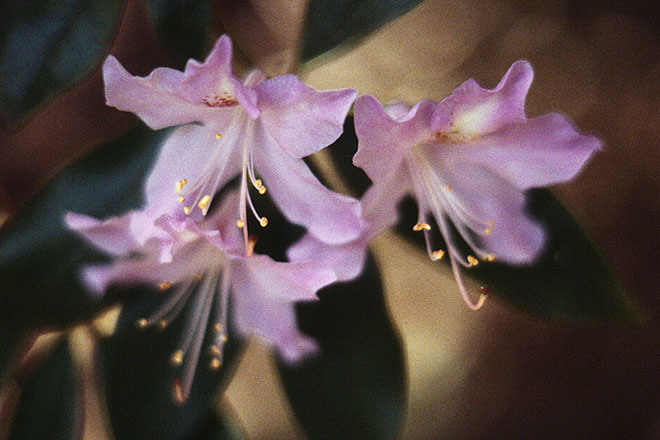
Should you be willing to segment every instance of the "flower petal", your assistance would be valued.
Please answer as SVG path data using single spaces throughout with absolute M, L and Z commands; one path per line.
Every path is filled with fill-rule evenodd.
M 337 245 L 329 245 L 320 241 L 308 233 L 290 247 L 287 252 L 287 256 L 291 262 L 310 260 L 317 260 L 330 267 L 334 271 L 338 281 L 348 281 L 357 278 L 362 271 L 366 258 L 368 248 L 368 244 L 371 234 L 366 234 L 358 239 L 345 244 Z
M 482 137 L 467 145 L 456 145 L 446 146 L 444 154 L 447 155 L 447 161 L 468 161 L 489 168 L 520 189 L 546 186 L 571 180 L 582 168 L 593 153 L 602 147 L 601 141 L 593 136 L 581 135 L 559 114 L 549 114 L 541 117 L 502 127 L 496 132 Z
M 375 182 L 401 165 L 409 148 L 418 143 L 425 142 L 431 137 L 432 133 L 429 127 L 429 119 L 435 105 L 429 101 L 422 101 L 403 116 L 400 108 L 395 106 L 396 111 L 395 116 L 401 117 L 395 121 L 374 97 L 369 95 L 363 95 L 357 99 L 354 110 L 355 128 L 359 143 L 358 150 L 353 159 L 353 164 L 364 170 L 371 180 Z
M 293 75 L 284 75 L 261 82 L 256 88 L 258 95 L 259 106 L 262 111 L 261 120 L 265 131 L 279 144 L 282 149 L 295 158 L 301 158 L 316 152 L 329 145 L 341 135 L 346 115 L 357 94 L 354 90 L 348 89 L 332 91 L 319 92 L 308 86 Z
M 517 61 L 509 69 L 495 89 L 491 90 L 483 89 L 473 78 L 467 81 L 454 90 L 452 94 L 439 103 L 431 120 L 431 126 L 436 132 L 455 134 L 468 138 L 495 131 L 503 125 L 523 121 L 525 117 L 524 110 L 525 98 L 533 78 L 533 72 L 529 63 L 525 61 Z
M 348 241 L 357 237 L 364 226 L 361 216 L 361 208 L 359 202 L 353 198 L 332 192 L 322 185 L 309 169 L 302 159 L 295 159 L 288 155 L 257 126 L 254 139 L 261 148 L 254 158 L 257 169 L 262 175 L 269 192 L 281 211 L 290 221 L 307 227 L 308 231 L 324 242 L 331 243 L 339 243 Z
M 67 212 L 64 217 L 64 221 L 67 227 L 75 231 L 89 241 L 95 246 L 113 255 L 120 256 L 125 256 L 131 253 L 139 246 L 130 230 L 130 226 L 132 213 L 119 217 L 112 217 L 102 221 L 85 215 L 71 212 Z
M 331 269 L 322 267 L 315 262 L 285 263 L 276 262 L 265 256 L 255 255 L 249 258 L 237 258 L 232 263 L 231 274 L 235 323 L 239 331 L 246 336 L 256 332 L 260 334 L 280 351 L 285 360 L 294 361 L 315 350 L 316 346 L 313 340 L 298 332 L 294 307 L 294 301 L 315 299 L 317 290 L 337 279 Z
M 200 103 L 189 102 L 182 94 L 182 86 L 183 76 L 181 72 L 167 68 L 157 68 L 147 77 L 141 77 L 133 76 L 127 71 L 123 67 L 115 57 L 109 56 L 104 63 L 103 68 L 106 101 L 107 105 L 115 107 L 120 110 L 134 113 L 138 116 L 150 127 L 156 130 L 171 126 L 184 124 L 195 121 L 202 121 L 213 118 L 216 109 L 210 108 Z

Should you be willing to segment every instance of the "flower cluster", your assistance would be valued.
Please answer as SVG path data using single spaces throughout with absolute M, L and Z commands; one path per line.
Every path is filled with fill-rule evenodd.
M 405 194 L 413 194 L 419 206 L 419 220 L 412 228 L 425 234 L 430 259 L 441 259 L 446 251 L 432 247 L 429 231 L 436 226 L 442 233 L 460 290 L 468 305 L 478 309 L 484 298 L 473 304 L 460 276 L 460 269 L 496 259 L 509 264 L 529 264 L 542 252 L 545 231 L 525 214 L 525 189 L 571 180 L 601 143 L 595 138 L 577 133 L 565 119 L 555 114 L 527 120 L 523 103 L 533 75 L 528 63 L 516 62 L 494 90 L 486 90 L 470 79 L 441 102 L 422 101 L 412 108 L 399 104 L 384 108 L 373 96 L 362 96 L 355 101 L 354 115 L 359 144 L 353 163 L 364 170 L 374 183 L 360 201 L 334 192 L 321 185 L 302 159 L 328 146 L 341 135 L 344 120 L 358 94 L 352 89 L 318 92 L 290 74 L 267 79 L 261 71 L 252 71 L 243 82 L 233 76 L 231 39 L 223 35 L 203 64 L 190 60 L 183 72 L 159 67 L 146 78 L 131 76 L 112 55 L 103 66 L 107 104 L 134 113 L 153 129 L 177 126 L 165 143 L 144 187 L 145 207 L 122 216 L 101 220 L 70 212 L 65 217 L 66 225 L 115 258 L 114 263 L 84 268 L 83 278 L 92 291 L 102 295 L 110 285 L 144 283 L 157 286 L 168 295 L 162 306 L 135 323 L 141 328 L 152 326 L 166 327 L 188 305 L 187 327 L 178 350 L 172 353 L 171 363 L 183 371 L 175 389 L 178 400 L 187 399 L 207 328 L 211 326 L 217 334 L 210 348 L 209 367 L 219 369 L 231 310 L 232 330 L 244 336 L 258 333 L 288 361 L 295 361 L 317 349 L 314 341 L 298 331 L 293 307 L 296 301 L 316 299 L 316 291 L 336 281 L 353 279 L 361 272 L 369 240 L 397 221 L 396 205 Z M 268 194 L 288 221 L 305 227 L 305 235 L 287 251 L 288 261 L 280 262 L 254 252 L 256 238 L 248 229 L 248 223 L 267 227 L 268 219 L 256 210 L 253 198 Z M 455 230 L 475 253 L 466 255 L 461 251 Z

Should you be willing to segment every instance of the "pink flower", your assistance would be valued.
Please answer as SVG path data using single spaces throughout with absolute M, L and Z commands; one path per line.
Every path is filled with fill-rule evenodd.
M 524 111 L 525 98 L 533 77 L 531 66 L 525 61 L 515 62 L 494 90 L 482 89 L 474 79 L 468 80 L 441 102 L 421 101 L 411 109 L 400 104 L 385 109 L 373 96 L 362 96 L 356 101 L 354 113 L 359 146 L 352 163 L 364 170 L 373 182 L 368 199 L 362 200 L 366 218 L 380 216 L 389 218 L 395 215 L 396 204 L 407 193 L 413 194 L 419 206 L 419 219 L 413 230 L 424 232 L 430 259 L 441 259 L 445 250 L 433 249 L 428 231 L 436 225 L 446 241 L 448 254 L 463 298 L 470 307 L 477 308 L 483 303 L 483 294 L 478 304 L 472 303 L 461 280 L 459 266 L 467 267 L 476 266 L 481 261 L 498 261 L 516 265 L 532 263 L 542 252 L 545 238 L 543 228 L 525 214 L 525 190 L 569 181 L 579 172 L 593 152 L 601 148 L 601 143 L 596 137 L 578 134 L 561 115 L 551 114 L 527 120 Z M 474 255 L 467 255 L 460 250 L 454 229 L 474 251 Z M 431 213 L 437 223 L 432 226 L 426 218 Z
M 326 243 L 341 243 L 358 237 L 362 225 L 359 203 L 353 199 L 330 191 L 318 182 L 301 158 L 318 151 L 336 140 L 342 132 L 344 119 L 356 96 L 355 90 L 343 90 L 318 92 L 304 84 L 293 74 L 267 79 L 261 71 L 253 71 L 243 83 L 234 77 L 232 71 L 232 49 L 229 37 L 224 36 L 219 39 L 203 65 L 191 59 L 183 72 L 167 68 L 158 68 L 145 78 L 131 76 L 113 56 L 108 57 L 103 67 L 107 104 L 136 114 L 154 130 L 181 124 L 167 140 L 146 186 L 147 206 L 143 212 L 152 220 L 167 212 L 179 220 L 188 215 L 198 221 L 208 212 L 215 194 L 229 181 L 240 175 L 240 194 L 235 211 L 236 222 L 244 231 L 244 242 L 248 246 L 247 218 L 249 210 L 263 227 L 269 222 L 254 209 L 250 193 L 250 187 L 259 194 L 269 192 L 280 209 L 290 221 L 305 226 L 312 235 Z
M 181 381 L 174 388 L 176 399 L 182 402 L 186 399 L 191 387 L 207 327 L 212 326 L 216 334 L 214 343 L 208 348 L 210 369 L 218 369 L 222 362 L 223 345 L 226 341 L 229 304 L 231 300 L 232 322 L 236 332 L 245 337 L 258 333 L 278 351 L 286 361 L 293 362 L 316 350 L 316 342 L 298 331 L 294 306 L 296 301 L 317 299 L 316 291 L 338 279 L 333 270 L 320 264 L 317 259 L 276 262 L 266 255 L 245 254 L 243 238 L 233 219 L 232 211 L 240 196 L 234 191 L 223 200 L 222 208 L 197 223 L 190 218 L 177 219 L 165 214 L 156 221 L 156 226 L 163 234 L 153 236 L 143 244 L 137 243 L 130 228 L 124 227 L 136 213 L 101 221 L 80 214 L 68 213 L 65 218 L 66 224 L 96 246 L 115 256 L 117 260 L 110 264 L 86 267 L 83 271 L 83 278 L 93 292 L 100 295 L 111 285 L 126 285 L 145 284 L 157 286 L 169 295 L 163 305 L 149 316 L 139 319 L 136 324 L 141 328 L 152 326 L 165 327 L 174 320 L 187 303 L 192 302 L 179 348 L 172 354 L 171 361 L 174 367 L 182 366 Z M 164 247 L 169 249 L 170 260 L 163 263 L 162 254 Z

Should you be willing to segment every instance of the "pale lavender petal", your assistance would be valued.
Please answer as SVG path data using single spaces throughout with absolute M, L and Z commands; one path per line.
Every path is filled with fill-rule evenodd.
M 429 126 L 429 119 L 434 107 L 433 102 L 423 100 L 398 121 L 393 120 L 378 101 L 374 97 L 367 95 L 362 95 L 356 101 L 354 110 L 355 128 L 358 139 L 358 150 L 353 159 L 353 164 L 364 170 L 371 180 L 375 182 L 403 164 L 405 154 L 409 149 L 418 143 L 425 142 L 433 136 Z
M 571 180 L 582 168 L 593 153 L 601 148 L 602 144 L 598 138 L 579 134 L 561 115 L 550 114 L 541 117 L 506 126 L 467 145 L 455 145 L 445 146 L 443 154 L 447 156 L 446 161 L 471 162 L 490 169 L 504 179 L 521 189 L 546 186 Z
M 97 295 L 102 295 L 110 287 L 114 285 L 119 286 L 133 286 L 139 284 L 150 285 L 154 286 L 161 282 L 168 281 L 173 283 L 178 282 L 182 279 L 181 269 L 177 270 L 175 264 L 161 264 L 156 258 L 139 258 L 119 260 L 111 264 L 103 265 L 94 265 L 85 267 L 82 271 L 82 277 L 85 283 L 92 292 Z
M 141 77 L 133 76 L 125 70 L 116 58 L 109 56 L 104 63 L 103 68 L 106 101 L 107 105 L 115 107 L 120 110 L 134 113 L 142 119 L 147 125 L 156 130 L 171 126 L 212 119 L 216 109 L 208 107 L 201 103 L 196 103 L 188 101 L 182 92 L 183 73 L 167 68 L 157 68 L 147 77 Z
M 258 128 L 255 132 L 255 140 L 261 146 L 259 154 L 255 154 L 255 165 L 261 174 L 270 194 L 284 215 L 292 222 L 307 227 L 309 232 L 326 243 L 339 243 L 348 241 L 357 237 L 364 226 L 361 216 L 361 208 L 359 202 L 353 198 L 332 192 L 322 185 L 309 169 L 303 160 L 293 158 L 280 149 L 278 145 L 269 141 Z
M 294 158 L 301 158 L 314 153 L 334 142 L 341 134 L 343 130 L 343 124 L 347 113 L 357 94 L 354 90 L 349 89 L 319 92 L 308 86 L 293 75 L 283 75 L 262 82 L 256 88 L 258 95 L 259 106 L 262 111 L 260 120 L 266 133 L 278 143 L 282 149 Z
M 221 108 L 240 104 L 254 120 L 259 116 L 259 110 L 257 106 L 257 97 L 256 92 L 245 87 L 232 74 L 232 47 L 231 40 L 227 35 L 222 35 L 202 65 L 194 59 L 189 60 L 183 74 L 182 91 L 188 100 L 195 103 L 214 102 Z
M 124 256 L 129 254 L 137 248 L 138 244 L 130 230 L 130 226 L 132 214 L 128 214 L 120 217 L 112 217 L 105 220 L 100 220 L 81 214 L 71 212 L 67 212 L 64 217 L 65 226 L 75 231 L 95 246 L 110 254 L 118 256 Z
M 286 360 L 293 361 L 315 349 L 315 343 L 297 330 L 294 308 L 295 301 L 316 299 L 316 291 L 336 280 L 334 273 L 328 268 L 322 267 L 315 262 L 287 263 L 279 263 L 265 256 L 255 255 L 249 258 L 238 258 L 233 260 L 231 270 L 235 324 L 239 331 L 246 336 L 256 332 L 277 348 Z
M 524 110 L 525 98 L 533 78 L 533 70 L 527 61 L 517 61 L 511 67 L 494 90 L 483 89 L 474 79 L 470 79 L 454 90 L 452 94 L 439 103 L 431 120 L 431 126 L 435 132 L 468 139 L 486 133 L 494 132 L 504 125 L 524 121 L 525 117 Z
M 316 260 L 329 267 L 335 272 L 338 281 L 347 281 L 357 278 L 363 270 L 368 248 L 368 243 L 372 235 L 366 234 L 359 238 L 346 244 L 334 245 L 329 245 L 320 241 L 309 234 L 304 236 L 287 250 L 287 256 L 291 262 Z

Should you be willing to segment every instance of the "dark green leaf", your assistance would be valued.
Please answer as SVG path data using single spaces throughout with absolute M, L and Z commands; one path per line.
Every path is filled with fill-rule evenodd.
M 184 404 L 177 403 L 174 398 L 174 382 L 181 379 L 182 366 L 173 367 L 170 362 L 171 355 L 180 348 L 192 303 L 187 305 L 176 320 L 164 330 L 156 328 L 137 329 L 135 324 L 138 319 L 154 312 L 159 302 L 166 299 L 162 292 L 145 291 L 123 306 L 115 334 L 101 343 L 99 371 L 104 372 L 108 409 L 114 434 L 116 439 L 152 438 L 162 440 L 192 437 L 202 424 L 214 405 L 214 399 L 220 387 L 228 381 L 241 349 L 241 343 L 230 339 L 225 347 L 223 365 L 217 372 L 210 369 L 207 348 L 212 342 L 213 329 L 209 328 L 200 355 L 190 395 Z
M 149 0 L 150 11 L 159 36 L 163 45 L 177 68 L 182 69 L 188 59 L 193 58 L 200 60 L 204 57 L 212 31 L 211 2 L 207 0 Z
M 321 349 L 321 355 L 294 366 L 280 365 L 279 369 L 285 389 L 295 413 L 310 439 L 387 439 L 395 437 L 402 417 L 405 403 L 405 367 L 400 339 L 392 325 L 384 300 L 380 276 L 375 262 L 370 258 L 363 274 L 356 281 L 332 285 L 319 292 L 320 301 L 299 304 L 298 317 L 301 330 L 318 339 Z
M 349 40 L 364 36 L 391 20 L 396 18 L 408 11 L 421 2 L 421 0 L 311 0 L 308 7 L 307 17 L 303 37 L 302 60 L 306 61 L 320 55 Z
M 197 428 L 188 440 L 238 440 L 247 438 L 242 427 L 232 415 L 227 413 L 219 414 L 212 412 L 206 418 Z
M 42 439 L 65 440 L 79 438 L 82 428 L 82 414 L 81 399 L 77 392 L 75 376 L 73 370 L 73 365 L 66 338 L 62 339 L 46 361 L 36 369 L 24 385 L 18 408 L 15 414 L 9 439 L 14 440 Z
M 0 9 L 0 14 L 3 18 L 3 25 L 0 31 L 0 106 L 4 121 L 11 123 L 18 121 L 52 94 L 80 80 L 97 66 L 107 54 L 119 22 L 124 2 L 117 0 L 46 0 L 38 1 L 4 0 Z
M 60 325 L 69 323 L 73 320 L 86 319 L 100 307 L 99 301 L 93 299 L 79 281 L 79 270 L 86 264 L 101 261 L 106 258 L 67 229 L 63 223 L 63 214 L 68 211 L 83 213 L 100 218 L 121 214 L 141 204 L 143 180 L 154 159 L 158 146 L 165 133 L 152 131 L 140 125 L 125 135 L 99 149 L 60 172 L 44 188 L 40 194 L 25 207 L 0 236 L 0 296 L 3 306 L 0 310 L 0 319 L 15 322 Z

